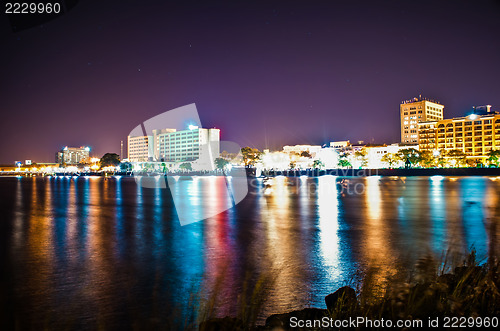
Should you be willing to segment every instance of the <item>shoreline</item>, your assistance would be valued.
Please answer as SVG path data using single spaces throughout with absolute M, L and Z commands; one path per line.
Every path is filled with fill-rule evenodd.
M 479 327 L 488 323 L 490 327 L 500 325 L 500 313 L 498 288 L 500 266 L 495 258 L 481 265 L 477 262 L 474 251 L 464 260 L 463 264 L 453 268 L 449 272 L 439 271 L 437 261 L 428 256 L 420 259 L 416 266 L 416 281 L 399 278 L 388 284 L 383 293 L 377 295 L 369 281 L 356 291 L 354 287 L 346 286 L 339 288 L 325 297 L 325 308 L 305 308 L 266 316 L 264 324 L 258 324 L 254 315 L 230 316 L 219 318 L 209 318 L 199 323 L 199 330 L 204 331 L 220 330 L 317 330 L 321 329 L 334 330 L 349 328 L 364 329 L 378 329 L 383 328 L 406 329 L 414 327 L 450 327 L 455 319 L 459 321 L 466 320 L 468 327 Z M 396 325 L 401 321 L 407 325 Z
M 387 169 L 328 169 L 322 170 L 318 169 L 274 171 L 274 170 L 265 171 L 259 176 L 255 176 L 255 169 L 250 168 L 246 170 L 248 178 L 255 178 L 276 177 L 280 176 L 289 177 L 319 177 L 327 175 L 342 177 L 366 177 L 375 176 L 390 177 L 395 176 L 402 177 L 425 176 L 448 176 L 452 177 L 471 176 L 500 176 L 500 168 L 437 168 Z M 28 177 L 43 177 L 54 176 L 58 177 L 73 176 L 100 176 L 104 177 L 121 176 L 131 177 L 138 176 L 128 172 L 119 172 L 111 174 L 92 172 L 94 173 L 86 173 L 50 174 L 50 175 L 23 173 L 0 173 L 0 177 L 13 177 L 17 176 Z M 226 176 L 218 172 L 211 173 L 196 171 L 190 172 L 161 174 L 157 173 L 144 174 L 143 176 L 148 177 L 161 175 L 166 176 L 178 176 L 182 177 L 203 176 Z M 230 172 L 227 176 L 231 175 Z
M 434 168 L 430 169 L 426 168 L 400 169 L 332 169 L 320 170 L 316 169 L 312 170 L 269 171 L 263 172 L 265 177 L 275 177 L 279 176 L 292 177 L 298 177 L 302 176 L 313 177 L 328 175 L 343 177 L 357 177 L 380 176 L 388 177 L 395 176 L 405 177 L 418 176 L 500 176 L 500 168 Z

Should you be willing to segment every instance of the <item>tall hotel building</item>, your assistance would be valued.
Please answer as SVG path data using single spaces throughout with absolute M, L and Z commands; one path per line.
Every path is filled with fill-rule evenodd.
M 129 160 L 133 162 L 145 162 L 149 161 L 166 162 L 181 162 L 200 161 L 212 165 L 214 159 L 219 156 L 220 130 L 215 128 L 209 129 L 190 126 L 188 130 L 177 131 L 176 129 L 170 129 L 152 130 L 152 135 L 148 136 L 128 137 L 128 150 Z
M 465 154 L 468 158 L 485 160 L 488 156 L 488 153 L 493 149 L 500 149 L 500 113 L 491 111 L 491 106 L 486 106 L 484 111 L 479 111 L 475 108 L 474 113 L 466 117 L 462 117 L 442 120 L 419 123 L 419 150 L 440 151 L 459 150 Z
M 89 159 L 90 147 L 70 147 L 66 146 L 60 151 L 56 153 L 55 161 L 59 164 L 77 164 L 88 159 Z
M 145 162 L 153 160 L 153 140 L 152 136 L 128 136 L 127 143 L 128 157 L 129 161 L 134 162 Z
M 196 126 L 190 126 L 188 130 L 177 131 L 173 129 L 153 130 L 155 157 L 156 161 L 176 162 L 191 161 L 208 158 L 213 159 L 218 158 L 219 152 L 220 130 L 215 128 L 210 129 L 200 128 Z
M 418 144 L 419 137 L 418 130 L 418 123 L 428 121 L 438 121 L 443 119 L 443 113 L 444 105 L 442 105 L 437 102 L 420 97 L 404 101 L 400 105 L 401 129 L 401 142 L 409 144 Z

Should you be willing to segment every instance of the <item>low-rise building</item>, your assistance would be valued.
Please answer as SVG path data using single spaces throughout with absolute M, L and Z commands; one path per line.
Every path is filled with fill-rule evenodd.
M 351 145 L 350 141 L 348 140 L 346 141 L 340 141 L 330 142 L 330 148 L 332 148 L 336 150 L 343 150 L 348 149 Z
M 316 153 L 317 153 L 321 150 L 322 146 L 316 145 L 300 145 L 288 146 L 288 145 L 283 147 L 283 152 L 284 152 L 290 155 L 295 154 L 299 155 L 303 152 L 308 152 L 311 157 L 315 157 Z
M 262 164 L 262 169 L 273 170 L 286 170 L 291 168 L 290 165 L 291 161 L 290 154 L 286 152 L 282 151 L 277 151 L 271 152 L 268 150 L 264 150 L 261 159 L 260 163 Z
M 367 161 L 367 168 L 374 169 L 387 168 L 389 165 L 385 162 L 381 161 L 383 157 L 388 154 L 396 154 L 402 150 L 413 148 L 414 149 L 419 150 L 419 146 L 417 145 L 396 144 L 377 146 L 367 146 L 366 149 L 367 153 L 366 157 Z M 397 166 L 403 166 L 403 162 L 402 162 Z

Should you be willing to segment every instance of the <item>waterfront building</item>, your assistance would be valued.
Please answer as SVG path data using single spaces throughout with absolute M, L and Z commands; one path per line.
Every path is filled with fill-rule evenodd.
M 155 160 L 163 162 L 189 162 L 194 161 L 205 162 L 209 162 L 219 156 L 220 140 L 220 130 L 215 128 L 208 129 L 195 126 L 190 126 L 187 130 L 178 131 L 174 129 L 153 130 L 154 152 Z
M 77 164 L 88 159 L 89 159 L 90 147 L 70 147 L 66 146 L 61 150 L 56 153 L 55 161 L 59 164 L 65 164 L 69 165 L 73 164 Z
M 170 169 L 176 168 L 178 163 L 191 162 L 193 170 L 214 170 L 214 160 L 219 157 L 220 149 L 220 130 L 215 128 L 207 129 L 191 125 L 185 130 L 176 131 L 177 129 L 169 128 L 152 130 L 151 135 L 144 136 L 128 136 L 128 158 L 130 162 L 141 163 L 163 163 Z M 144 166 L 137 163 L 136 168 L 140 169 Z M 150 164 L 154 167 L 157 166 L 161 168 L 160 165 Z
M 451 150 L 458 150 L 464 153 L 468 158 L 477 160 L 483 162 L 488 157 L 488 153 L 493 149 L 500 149 L 500 113 L 491 111 L 490 107 L 486 112 L 481 112 L 484 116 L 474 113 L 467 116 L 437 121 L 430 121 L 419 123 L 419 144 L 420 150 L 432 151 L 436 155 Z
M 473 109 L 472 114 L 481 115 L 485 115 L 498 114 L 498 112 L 492 111 L 491 107 L 493 107 L 490 105 L 485 105 L 481 106 L 474 106 Z
M 303 151 L 307 152 L 312 156 L 310 157 L 315 157 L 316 153 L 317 153 L 323 148 L 319 145 L 300 145 L 288 146 L 288 145 L 283 147 L 283 152 L 284 152 L 290 155 L 295 154 L 300 155 Z
M 128 136 L 127 142 L 128 158 L 130 162 L 142 162 L 153 161 L 154 156 L 153 147 L 153 136 L 149 135 L 140 135 L 138 136 Z
M 272 170 L 286 170 L 291 168 L 290 166 L 292 161 L 289 153 L 282 151 L 274 151 L 272 152 L 265 148 L 261 157 L 260 163 L 263 169 Z
M 414 98 L 410 100 L 403 101 L 400 105 L 401 133 L 401 143 L 418 144 L 419 140 L 418 127 L 418 123 L 422 122 L 443 120 L 443 114 L 444 106 L 438 102 L 424 98 L 420 96 L 418 98 Z
M 340 141 L 330 142 L 330 148 L 332 148 L 336 150 L 343 150 L 348 149 L 351 145 L 350 141 L 348 140 L 346 141 Z
M 389 166 L 387 163 L 382 161 L 383 155 L 392 154 L 396 154 L 401 150 L 413 148 L 414 149 L 419 150 L 419 145 L 411 145 L 399 144 L 395 144 L 376 146 L 369 146 L 365 147 L 367 152 L 366 156 L 367 162 L 367 168 L 371 169 L 375 169 L 386 168 Z M 403 166 L 405 162 L 401 162 L 396 166 Z
M 322 163 L 325 169 L 334 169 L 340 167 L 338 166 L 339 160 L 339 154 L 337 150 L 333 148 L 322 148 L 316 155 L 315 160 L 320 160 Z M 312 161 L 308 167 L 312 167 L 314 163 Z

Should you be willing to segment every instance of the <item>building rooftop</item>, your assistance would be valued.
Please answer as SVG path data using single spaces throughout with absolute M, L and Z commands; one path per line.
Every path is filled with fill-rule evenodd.
M 496 116 L 500 115 L 500 112 L 490 112 L 483 114 L 473 113 L 466 116 L 449 118 L 441 119 L 443 120 L 424 121 L 417 123 L 419 125 L 434 124 L 438 122 L 449 121 L 455 121 L 474 120 L 484 118 L 492 118 Z
M 412 103 L 416 102 L 427 101 L 432 102 L 438 104 L 440 104 L 440 102 L 435 100 L 423 97 L 420 95 L 417 97 L 415 97 L 411 99 L 402 101 L 401 103 L 404 104 Z
M 472 114 L 481 115 L 479 116 L 488 115 L 492 115 L 499 114 L 499 112 L 498 111 L 494 111 L 491 109 L 491 105 L 486 105 L 482 106 L 474 106 L 472 112 Z

